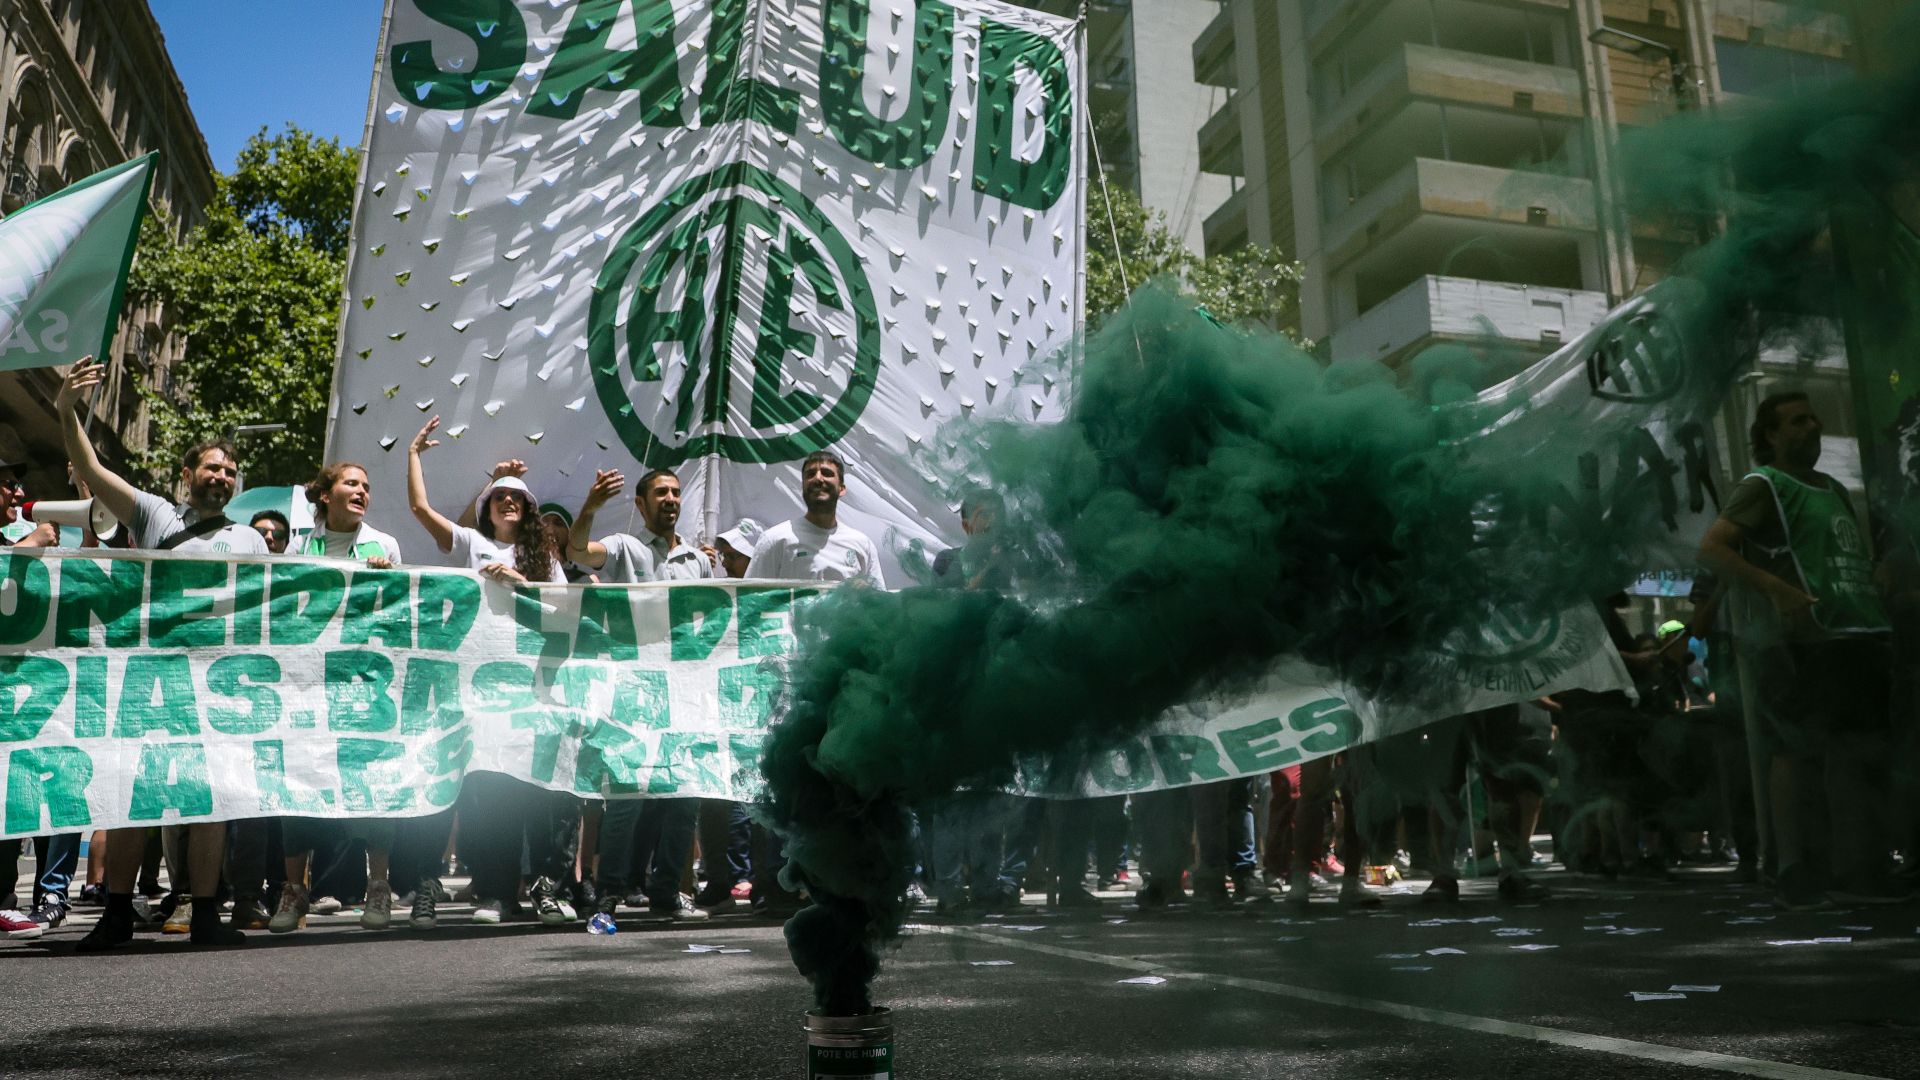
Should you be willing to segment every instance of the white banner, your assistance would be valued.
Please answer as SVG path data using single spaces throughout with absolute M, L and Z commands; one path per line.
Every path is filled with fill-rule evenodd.
M 797 463 L 810 450 L 832 446 L 850 463 L 842 519 L 887 543 L 953 535 L 957 522 L 920 463 L 918 447 L 954 416 L 1057 417 L 1065 387 L 1047 355 L 1071 336 L 1079 302 L 1079 67 L 1072 22 L 984 0 L 791 0 L 391 0 L 348 273 L 350 300 L 335 388 L 329 455 L 366 461 L 378 489 L 403 491 L 406 442 L 430 415 L 442 415 L 444 445 L 426 459 L 435 499 L 448 511 L 474 495 L 494 460 L 524 458 L 539 499 L 577 506 L 598 468 L 676 467 L 687 490 L 686 533 L 709 535 L 747 515 L 769 524 L 800 512 Z M 429 548 L 419 533 L 399 537 L 409 551 Z
M 66 365 L 90 355 L 107 358 L 118 321 L 127 274 L 134 254 L 149 187 L 153 154 L 119 164 L 25 207 L 0 220 L 0 370 Z

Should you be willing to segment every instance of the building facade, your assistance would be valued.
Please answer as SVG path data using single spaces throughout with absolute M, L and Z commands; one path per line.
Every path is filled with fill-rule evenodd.
M 147 0 L 0 0 L 0 214 L 8 213 L 105 168 L 149 152 L 157 152 L 149 209 L 164 214 L 180 239 L 203 219 L 215 192 L 213 165 Z M 129 449 L 145 446 L 147 420 L 134 380 L 145 379 L 164 391 L 170 384 L 168 373 L 184 344 L 167 331 L 163 312 L 129 304 L 122 316 L 109 365 L 112 378 L 96 398 L 95 438 L 104 455 L 123 465 Z M 64 454 L 52 405 L 61 372 L 49 368 L 0 373 L 0 423 L 33 454 L 37 468 L 29 473 L 30 490 L 46 495 L 65 489 Z

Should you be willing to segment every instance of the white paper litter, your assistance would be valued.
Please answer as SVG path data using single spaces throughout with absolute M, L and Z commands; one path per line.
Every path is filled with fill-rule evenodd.
M 1684 993 L 1666 992 L 1630 992 L 1630 996 L 1634 1001 L 1639 1002 L 1670 1000 L 1683 1000 L 1688 996 Z
M 719 945 L 695 944 L 688 944 L 685 950 L 686 953 L 713 953 L 718 952 L 724 947 Z
M 1430 966 L 1395 966 L 1389 970 L 1397 972 L 1428 972 L 1434 969 Z
M 1010 960 L 977 960 L 970 962 L 971 966 L 993 967 L 1004 966 L 1011 966 L 1015 963 Z
M 1426 950 L 1426 954 L 1431 956 L 1448 955 L 1465 955 L 1465 951 L 1460 949 L 1449 947 L 1440 947 Z
M 1120 980 L 1118 984 L 1127 985 L 1158 985 L 1167 982 L 1163 977 L 1149 975 Z
M 1524 937 L 1537 935 L 1543 931 L 1536 928 L 1502 927 L 1493 930 L 1494 935 L 1502 937 Z
M 1524 943 L 1516 945 L 1509 946 L 1511 949 L 1523 951 L 1539 951 L 1550 950 L 1559 948 L 1559 945 L 1535 943 Z
M 1722 987 L 1718 984 L 1707 985 L 1689 984 L 1675 984 L 1668 987 L 1669 992 L 1684 993 L 1718 993 Z
M 1834 944 L 1844 944 L 1851 943 L 1853 939 L 1849 936 L 1844 937 L 1820 937 L 1808 939 L 1794 939 L 1772 940 L 1767 943 L 1776 946 L 1788 946 Z

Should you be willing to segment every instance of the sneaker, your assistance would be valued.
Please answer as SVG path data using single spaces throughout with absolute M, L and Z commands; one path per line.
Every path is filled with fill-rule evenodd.
M 906 900 L 910 906 L 917 907 L 931 902 L 931 899 L 918 882 L 910 882 L 906 889 Z
M 650 911 L 655 915 L 674 921 L 695 921 L 709 919 L 709 913 L 695 905 L 691 897 L 683 893 L 674 893 L 671 899 L 650 904 Z
M 257 898 L 248 897 L 235 901 L 228 924 L 240 930 L 262 930 L 269 929 L 271 916 Z
M 1426 890 L 1421 894 L 1420 899 L 1422 903 L 1457 903 L 1460 899 L 1460 886 L 1457 878 L 1436 876 Z
M 78 901 L 81 905 L 94 906 L 103 906 L 106 901 L 106 894 L 104 886 L 100 884 L 87 884 L 82 887 Z
M 166 935 L 182 935 L 191 933 L 192 896 L 188 894 L 178 894 L 176 905 L 166 919 L 162 927 L 162 933 Z
M 133 941 L 133 926 L 130 919 L 114 919 L 104 917 L 77 943 L 75 951 L 79 953 L 96 953 L 129 946 Z
M 1310 903 L 1313 884 L 1313 875 L 1309 872 L 1294 872 L 1289 878 L 1287 890 L 1283 899 L 1287 905 L 1303 907 Z
M 493 925 L 502 923 L 506 906 L 500 901 L 486 898 L 476 899 L 471 921 L 477 924 Z
M 1775 905 L 1789 911 L 1808 911 L 1830 906 L 1831 901 L 1818 881 L 1819 875 L 1803 864 L 1797 864 L 1782 871 L 1778 876 L 1775 888 Z
M 592 912 L 598 910 L 598 890 L 590 877 L 584 877 L 571 886 L 571 906 L 577 913 L 581 911 Z
M 558 899 L 558 887 L 550 878 L 541 877 L 534 882 L 530 894 L 537 919 L 542 925 L 551 926 L 563 925 L 569 920 Z
M 244 945 L 248 939 L 244 933 L 219 921 L 217 911 L 213 918 L 205 923 L 193 926 L 190 931 L 189 944 L 196 946 L 230 947 Z
M 1524 874 L 1513 872 L 1501 876 L 1498 880 L 1497 891 L 1501 900 L 1514 903 L 1537 903 L 1545 900 L 1551 895 L 1547 888 Z
M 303 928 L 310 908 L 309 890 L 306 885 L 288 881 L 283 887 L 278 905 L 267 927 L 270 933 L 283 934 Z
M 752 896 L 752 886 L 750 881 L 737 882 L 731 889 L 730 892 L 734 899 L 742 901 L 750 901 Z
M 9 939 L 24 940 L 38 938 L 43 934 L 45 927 L 17 910 L 0 910 L 0 932 L 4 932 Z
M 710 896 L 711 890 L 705 890 L 702 895 L 695 899 L 696 906 L 714 915 L 734 911 L 741 903 L 732 895 L 731 890 L 725 890 Z
M 1244 902 L 1267 902 L 1272 900 L 1272 892 L 1260 879 L 1258 875 L 1249 870 L 1233 876 L 1234 897 Z
M 67 914 L 67 905 L 55 900 L 43 900 L 28 913 L 28 918 L 44 929 L 53 929 L 61 925 Z
M 338 898 L 330 896 L 322 896 L 311 901 L 308 909 L 311 914 L 320 915 L 331 915 L 336 914 L 343 910 L 344 905 Z
M 429 931 L 437 928 L 437 904 L 444 891 L 435 878 L 423 878 L 414 891 L 408 927 L 417 931 Z
M 1057 906 L 1062 909 L 1096 910 L 1102 907 L 1102 900 L 1082 885 L 1069 885 L 1062 887 L 1058 895 Z
M 375 881 L 368 884 L 366 899 L 360 918 L 361 927 L 368 930 L 381 931 L 389 929 L 391 921 L 392 893 L 390 884 L 385 881 Z
M 579 920 L 578 910 L 566 896 L 556 896 L 556 901 L 567 923 Z
M 1342 906 L 1371 907 L 1382 905 L 1383 901 L 1379 894 L 1365 887 L 1358 877 L 1348 877 L 1342 880 L 1338 901 Z

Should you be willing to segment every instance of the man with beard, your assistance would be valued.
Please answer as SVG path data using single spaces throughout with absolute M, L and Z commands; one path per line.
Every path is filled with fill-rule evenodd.
M 643 523 L 642 535 L 615 533 L 596 541 L 589 539 L 596 513 L 624 488 L 624 476 L 617 470 L 599 471 L 568 536 L 567 557 L 574 565 L 599 573 L 602 582 L 613 583 L 708 579 L 717 576 L 709 556 L 684 541 L 675 531 L 681 510 L 681 486 L 673 472 L 658 468 L 641 477 L 634 503 Z M 695 920 L 709 917 L 679 887 L 692 843 L 700 806 L 699 798 L 641 799 L 610 799 L 601 820 L 598 911 L 612 917 L 637 871 L 643 876 L 649 909 L 655 916 L 678 920 Z
M 1875 580 L 1873 563 L 1843 485 L 1817 469 L 1823 428 L 1806 394 L 1789 392 L 1771 395 L 1759 404 L 1750 432 L 1755 468 L 1733 489 L 1699 548 L 1702 561 L 1731 585 L 1737 607 L 1736 649 L 1756 678 L 1756 708 L 1772 752 L 1768 776 L 1779 906 L 1800 911 L 1836 901 L 1847 904 L 1899 902 L 1908 892 L 1887 874 L 1889 845 L 1883 841 L 1878 796 L 1885 788 L 1885 764 L 1890 751 L 1890 624 Z M 1814 835 L 1823 800 L 1830 828 L 1825 836 Z
M 194 446 L 185 453 L 179 479 L 188 492 L 185 506 L 177 506 L 157 495 L 139 491 L 100 463 L 77 410 L 84 398 L 105 379 L 104 366 L 88 358 L 73 365 L 56 398 L 55 409 L 62 422 L 64 442 L 77 480 L 87 485 L 106 510 L 126 525 L 137 548 L 240 555 L 266 555 L 267 547 L 257 530 L 226 518 L 224 511 L 235 490 L 239 467 L 233 447 L 222 439 Z M 195 944 L 234 945 L 245 943 L 244 934 L 221 923 L 218 894 L 228 826 L 224 821 L 188 825 L 188 888 L 182 891 L 181 903 L 191 903 L 190 941 Z M 106 859 L 107 904 L 103 916 L 78 947 L 81 951 L 98 951 L 129 944 L 133 933 L 132 896 L 146 844 L 146 828 L 111 830 Z
M 807 513 L 770 528 L 757 544 L 746 577 L 756 579 L 838 581 L 861 580 L 876 588 L 884 588 L 877 550 L 871 539 L 851 526 L 837 523 L 837 504 L 846 492 L 844 463 L 834 452 L 822 450 L 807 455 L 801 469 L 801 492 Z

